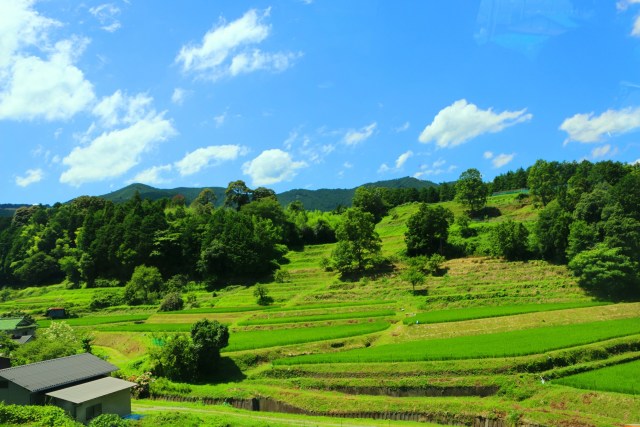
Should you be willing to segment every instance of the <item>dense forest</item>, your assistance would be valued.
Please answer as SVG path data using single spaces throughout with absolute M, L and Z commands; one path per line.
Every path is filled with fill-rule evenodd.
M 338 208 L 331 212 L 307 211 L 300 200 L 283 207 L 272 190 L 265 188 L 249 189 L 242 180 L 228 184 L 221 204 L 212 190 L 204 188 L 190 204 L 181 194 L 155 200 L 143 199 L 137 192 L 127 202 L 117 203 L 97 197 L 82 196 L 62 205 L 19 207 L 12 218 L 0 218 L 0 285 L 10 287 L 65 282 L 70 286 L 111 286 L 128 282 L 138 266 L 155 267 L 165 281 L 199 280 L 213 284 L 231 278 L 255 279 L 272 275 L 279 267 L 287 250 L 310 244 L 338 242 L 343 254 L 353 254 L 354 247 L 343 242 L 353 239 L 343 225 L 345 221 L 358 225 L 365 221 L 378 222 L 393 206 L 414 202 L 429 204 L 456 199 L 467 207 L 467 215 L 454 219 L 450 212 L 421 209 L 407 235 L 408 255 L 439 253 L 445 256 L 473 255 L 478 248 L 449 242 L 447 229 L 455 223 L 458 230 L 469 230 L 468 223 L 475 217 L 487 215 L 484 205 L 488 194 L 525 188 L 540 210 L 538 222 L 528 226 L 506 222 L 492 231 L 492 255 L 523 259 L 537 257 L 568 265 L 589 289 L 612 298 L 625 297 L 637 293 L 640 250 L 640 167 L 614 162 L 549 162 L 540 159 L 533 166 L 497 176 L 492 183 L 484 183 L 476 170 L 465 171 L 457 182 L 416 188 L 385 188 L 366 185 L 355 190 L 352 208 Z M 361 258 L 349 265 L 356 269 L 369 267 Z M 433 250 L 421 246 L 420 239 L 436 242 Z M 423 223 L 440 224 L 438 230 L 421 227 Z M 368 217 L 353 213 L 353 209 L 368 213 Z M 425 237 L 419 233 L 437 233 Z

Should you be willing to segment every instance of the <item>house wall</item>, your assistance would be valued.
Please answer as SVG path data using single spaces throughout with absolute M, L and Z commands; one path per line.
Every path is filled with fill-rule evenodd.
M 86 409 L 98 403 L 102 403 L 102 414 L 109 413 L 121 416 L 131 415 L 131 400 L 130 391 L 127 389 L 79 404 L 75 408 L 75 417 L 77 421 L 84 423 L 86 422 Z M 69 402 L 66 402 L 57 400 L 54 404 L 61 407 L 73 416 L 73 413 L 71 409 L 74 405 Z
M 9 381 L 7 388 L 0 388 L 0 400 L 7 404 L 27 405 L 31 404 L 31 392 L 28 390 L 13 383 Z M 0 379 L 1 382 L 4 379 Z

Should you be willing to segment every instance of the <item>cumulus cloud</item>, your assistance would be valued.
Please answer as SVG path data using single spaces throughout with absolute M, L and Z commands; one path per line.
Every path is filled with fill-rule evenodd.
M 121 176 L 139 163 L 142 154 L 151 150 L 160 142 L 164 141 L 177 134 L 171 122 L 165 118 L 163 113 L 159 114 L 151 110 L 145 117 L 127 127 L 114 130 L 106 131 L 91 141 L 88 145 L 76 147 L 61 162 L 69 168 L 60 177 L 60 182 L 76 186 L 89 182 L 100 181 Z
M 250 176 L 255 186 L 270 185 L 285 181 L 289 181 L 295 177 L 298 169 L 307 167 L 307 163 L 303 161 L 294 161 L 288 153 L 279 149 L 270 149 L 262 152 L 259 156 L 243 165 L 243 174 Z
M 640 127 L 640 107 L 617 110 L 608 110 L 596 117 L 593 112 L 586 114 L 577 114 L 564 120 L 559 128 L 568 134 L 565 144 L 571 141 L 575 141 L 585 143 L 594 143 L 602 141 L 605 134 L 608 136 L 627 133 L 635 130 Z
M 129 183 L 142 183 L 150 185 L 157 185 L 166 183 L 171 181 L 162 175 L 169 172 L 174 168 L 169 164 L 167 165 L 155 166 L 140 172 L 131 179 L 126 182 Z
M 395 164 L 396 169 L 399 169 L 403 167 L 403 166 L 409 158 L 413 156 L 413 152 L 410 150 L 402 154 L 396 159 Z
M 176 62 L 181 64 L 184 72 L 193 73 L 202 78 L 214 80 L 227 76 L 235 76 L 260 70 L 279 72 L 289 68 L 300 54 L 289 52 L 265 52 L 256 47 L 266 39 L 271 33 L 271 26 L 265 23 L 270 13 L 270 8 L 260 12 L 252 8 L 240 18 L 229 23 L 221 19 L 220 23 L 205 34 L 200 44 L 192 44 L 183 46 L 176 58 Z
M 398 133 L 404 132 L 408 130 L 410 126 L 410 124 L 408 121 L 406 122 L 400 126 L 395 128 L 394 130 L 397 134 Z
M 617 152 L 617 148 L 612 148 L 610 144 L 607 144 L 602 146 L 594 148 L 591 152 L 591 157 L 594 159 L 598 159 L 607 156 L 612 156 L 616 154 Z
M 483 154 L 484 159 L 492 159 L 494 155 L 493 152 L 489 151 L 485 151 Z
M 454 147 L 485 133 L 497 133 L 510 126 L 530 120 L 532 116 L 525 109 L 517 111 L 506 111 L 499 113 L 494 113 L 491 108 L 484 110 L 479 109 L 476 105 L 469 103 L 464 99 L 460 99 L 439 112 L 430 124 L 425 127 L 419 137 L 419 141 L 423 143 L 435 142 L 439 148 Z
M 385 173 L 392 169 L 385 163 L 384 163 L 382 164 L 381 164 L 377 171 L 379 173 Z
M 100 23 L 102 29 L 108 32 L 114 32 L 118 30 L 121 26 L 120 22 L 115 18 L 120 14 L 120 10 L 116 5 L 109 3 L 107 4 L 103 4 L 90 8 L 89 11 Z
M 32 7 L 34 1 L 26 0 L 0 2 L 0 119 L 21 120 L 32 120 L 42 118 L 49 121 L 68 119 L 89 106 L 94 99 L 93 87 L 75 63 L 86 47 L 88 40 L 76 37 L 52 42 L 52 30 L 62 25 L 60 22 L 41 16 Z
M 511 162 L 514 158 L 515 157 L 515 153 L 509 154 L 504 154 L 504 153 L 496 156 L 492 159 L 492 163 L 494 167 L 495 168 L 499 168 L 504 166 Z
M 113 95 L 104 97 L 93 109 L 93 114 L 98 117 L 102 126 L 109 128 L 124 124 L 132 124 L 144 118 L 147 114 L 153 102 L 152 98 L 145 94 L 141 93 L 134 96 L 129 96 L 118 90 Z
M 343 139 L 344 143 L 348 145 L 356 145 L 363 142 L 372 136 L 377 126 L 376 121 L 370 124 L 359 129 L 351 129 L 347 131 Z
M 40 169 L 30 169 L 26 171 L 25 176 L 20 176 L 16 177 L 15 181 L 16 185 L 22 187 L 26 187 L 34 183 L 36 183 L 42 180 L 44 175 L 43 171 Z
M 217 146 L 210 146 L 197 149 L 187 154 L 180 160 L 175 163 L 175 165 L 181 175 L 184 176 L 195 174 L 205 168 L 217 165 L 225 161 L 230 161 L 235 159 L 248 153 L 248 148 L 237 145 L 221 145 Z

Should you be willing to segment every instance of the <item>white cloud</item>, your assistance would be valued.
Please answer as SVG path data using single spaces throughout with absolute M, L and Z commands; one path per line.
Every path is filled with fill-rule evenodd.
M 388 172 L 391 168 L 385 163 L 381 164 L 377 171 L 379 173 L 384 173 Z
M 217 165 L 225 161 L 230 161 L 235 159 L 248 153 L 248 148 L 237 145 L 220 145 L 218 146 L 210 146 L 197 149 L 187 154 L 180 160 L 174 163 L 181 176 L 185 176 L 195 174 L 205 168 Z
M 591 152 L 591 157 L 594 159 L 598 159 L 607 156 L 612 157 L 610 156 L 614 156 L 617 152 L 617 148 L 615 146 L 612 150 L 611 144 L 607 144 L 602 146 L 594 148 Z
M 102 126 L 109 128 L 124 124 L 132 124 L 143 119 L 147 115 L 153 101 L 148 95 L 141 93 L 134 96 L 129 96 L 118 90 L 113 95 L 104 97 L 93 109 L 93 114 L 99 118 Z
M 169 172 L 173 169 L 172 165 L 168 165 L 156 166 L 152 167 L 140 172 L 131 179 L 126 182 L 131 183 L 142 183 L 150 185 L 155 185 L 170 182 L 170 180 L 162 176 L 165 173 Z
M 485 151 L 483 155 L 484 159 L 489 159 L 493 158 L 494 155 L 493 152 L 489 151 Z
M 413 156 L 413 152 L 410 150 L 402 154 L 396 159 L 395 164 L 396 169 L 399 169 L 403 167 L 403 166 L 409 158 Z
M 435 141 L 438 147 L 442 148 L 449 147 L 454 147 L 485 133 L 497 133 L 510 126 L 530 120 L 533 116 L 524 109 L 517 111 L 506 111 L 499 113 L 494 113 L 491 108 L 484 110 L 479 109 L 476 105 L 468 103 L 464 98 L 441 110 L 419 136 L 419 141 L 425 143 Z
M 216 125 L 216 127 L 221 127 L 225 122 L 228 116 L 228 112 L 226 111 L 221 114 L 214 117 L 214 121 Z
M 635 4 L 640 4 L 640 0 L 621 0 L 616 3 L 616 5 L 618 10 L 621 11 L 625 11 L 630 5 Z
M 410 122 L 408 121 L 402 125 L 398 127 L 397 127 L 393 130 L 397 133 L 400 133 L 408 130 L 410 126 Z
M 151 150 L 160 142 L 174 136 L 176 132 L 170 121 L 164 118 L 164 114 L 151 111 L 144 118 L 125 128 L 104 132 L 93 140 L 86 146 L 74 148 L 61 162 L 69 168 L 60 177 L 60 182 L 76 186 L 89 182 L 100 181 L 121 176 L 139 163 L 142 154 Z
M 602 141 L 604 135 L 610 136 L 614 135 L 627 133 L 640 128 L 640 107 L 617 110 L 609 110 L 596 117 L 593 112 L 586 114 L 577 114 L 569 118 L 564 120 L 560 127 L 560 129 L 568 133 L 565 144 L 571 141 L 576 141 L 584 143 L 593 143 Z
M 506 165 L 511 162 L 514 158 L 515 157 L 515 153 L 511 153 L 513 154 L 500 154 L 496 156 L 492 159 L 492 163 L 494 167 L 495 168 L 499 168 Z
M 631 33 L 631 35 L 638 37 L 640 37 L 640 16 L 638 16 L 637 18 L 636 16 L 634 23 Z
M 174 104 L 179 105 L 183 105 L 184 102 L 188 94 L 189 93 L 185 90 L 181 88 L 175 88 L 172 94 L 171 100 Z
M 264 22 L 269 15 L 270 9 L 259 12 L 254 9 L 247 11 L 241 18 L 228 23 L 221 19 L 219 25 L 215 27 L 205 34 L 200 45 L 186 45 L 182 47 L 176 58 L 176 62 L 181 63 L 183 71 L 196 73 L 199 77 L 214 80 L 227 76 L 234 76 L 259 70 L 265 70 L 278 72 L 289 68 L 300 54 L 289 52 L 264 52 L 254 46 L 263 42 L 271 34 L 271 26 Z
M 418 178 L 425 176 L 435 176 L 453 172 L 457 169 L 457 166 L 451 165 L 445 168 L 447 162 L 443 159 L 439 159 L 431 164 L 421 165 L 420 171 L 414 174 L 413 177 Z
M 351 129 L 347 131 L 343 139 L 344 143 L 348 145 L 356 145 L 364 141 L 372 136 L 377 126 L 376 122 L 372 123 L 359 129 L 360 130 Z
M 630 165 L 640 165 L 640 158 L 636 159 L 635 161 L 631 162 L 630 161 Z
M 120 9 L 113 4 L 109 3 L 90 8 L 89 11 L 100 23 L 102 29 L 108 32 L 114 32 L 118 30 L 121 26 L 120 22 L 115 17 L 120 14 Z
M 284 181 L 290 181 L 297 174 L 297 170 L 307 166 L 307 163 L 300 161 L 293 161 L 290 154 L 279 149 L 270 149 L 262 152 L 259 156 L 243 165 L 243 173 L 251 177 L 254 185 L 269 185 L 278 183 Z
M 40 169 L 30 169 L 26 171 L 25 176 L 20 176 L 16 177 L 15 181 L 16 185 L 22 187 L 26 187 L 34 183 L 36 183 L 42 180 L 44 175 L 43 171 Z
M 353 164 L 347 161 L 343 163 L 343 167 L 347 169 L 351 169 L 353 166 Z
M 5 77 L 4 83 L 0 84 L 0 119 L 31 120 L 38 118 L 43 118 L 48 121 L 68 119 L 87 108 L 93 101 L 95 97 L 92 84 L 84 78 L 82 71 L 75 66 L 76 56 L 82 53 L 87 43 L 86 39 L 76 39 L 59 41 L 49 50 L 50 54 L 48 58 L 44 59 L 36 56 L 14 55 L 11 65 L 0 70 L 0 77 Z

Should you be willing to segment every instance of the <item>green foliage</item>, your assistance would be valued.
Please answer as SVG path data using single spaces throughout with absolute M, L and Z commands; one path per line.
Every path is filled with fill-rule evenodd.
M 402 276 L 403 280 L 411 284 L 413 293 L 415 293 L 415 289 L 416 285 L 422 285 L 426 281 L 426 277 L 419 269 L 414 267 L 411 267 L 405 271 Z
M 142 265 L 135 268 L 130 280 L 125 286 L 124 299 L 127 304 L 134 305 L 153 303 L 159 296 L 163 289 L 163 280 L 159 270 L 155 267 L 150 267 Z
M 94 293 L 89 306 L 90 310 L 94 311 L 113 306 L 123 305 L 125 301 L 121 291 L 116 291 L 114 292 L 98 292 Z
M 560 186 L 563 184 L 560 172 L 560 166 L 558 162 L 549 162 L 542 160 L 537 160 L 535 164 L 529 169 L 527 182 L 532 196 L 544 206 L 545 206 L 557 196 Z
M 229 331 L 227 326 L 222 324 L 215 320 L 211 321 L 207 319 L 203 319 L 193 324 L 191 331 L 191 335 L 199 367 L 204 372 L 210 372 L 214 362 L 218 361 L 221 349 L 227 347 L 229 343 Z
M 616 392 L 632 394 L 636 395 L 640 394 L 640 387 L 637 380 L 640 376 L 640 361 L 635 361 L 603 368 L 577 374 L 557 379 L 552 382 L 582 389 Z
M 15 405 L 6 405 L 0 402 L 0 423 L 12 425 L 27 424 L 31 424 L 45 427 L 71 427 L 82 426 L 82 424 L 78 423 L 71 419 L 63 409 L 55 406 Z
M 476 214 L 486 205 L 488 194 L 488 187 L 483 183 L 481 174 L 477 169 L 471 168 L 462 173 L 455 185 L 455 197 L 465 208 L 470 214 Z
M 254 288 L 253 294 L 256 299 L 256 303 L 259 305 L 269 305 L 274 300 L 268 295 L 268 290 L 265 286 L 261 284 L 257 284 Z
M 616 299 L 637 295 L 640 288 L 640 279 L 638 275 L 638 263 L 622 253 L 621 248 L 610 248 L 603 244 L 599 244 L 592 249 L 578 253 L 568 264 L 569 269 L 577 276 L 581 286 L 598 295 Z
M 388 207 L 383 197 L 383 192 L 381 188 L 362 187 L 358 187 L 355 191 L 352 203 L 353 207 L 360 208 L 362 211 L 367 212 L 373 215 L 374 222 L 377 223 L 388 213 Z
M 225 196 L 224 207 L 232 207 L 239 210 L 245 205 L 251 201 L 252 191 L 242 180 L 238 180 L 229 183 L 225 192 Z
M 90 427 L 126 427 L 130 426 L 129 422 L 123 419 L 119 415 L 113 414 L 102 414 L 92 419 L 88 425 Z
M 298 323 L 315 322 L 348 319 L 355 319 L 370 318 L 388 316 L 392 316 L 396 313 L 392 310 L 377 310 L 375 311 L 349 312 L 339 313 L 332 313 L 315 315 L 293 316 L 289 316 L 262 318 L 254 318 L 247 320 L 238 322 L 238 326 L 262 325 L 275 324 Z
M 521 223 L 510 220 L 500 223 L 492 229 L 489 236 L 489 240 L 491 244 L 491 251 L 493 256 L 503 257 L 508 260 L 523 260 L 528 258 L 528 244 L 529 230 Z
M 381 241 L 379 236 L 375 229 L 374 219 L 373 215 L 358 208 L 350 208 L 344 212 L 342 221 L 336 229 L 336 236 L 338 240 L 336 247 L 332 253 L 332 261 L 336 269 L 342 273 L 348 273 L 356 271 L 362 271 L 369 267 L 373 266 L 377 257 L 379 256 L 381 248 Z
M 637 318 L 624 319 L 519 330 L 506 332 L 407 342 L 346 351 L 338 353 L 301 356 L 276 360 L 273 364 L 339 363 L 367 363 L 482 358 L 516 356 L 541 353 L 556 349 L 572 347 L 619 337 L 640 333 L 640 323 Z
M 33 285 L 40 285 L 54 281 L 61 277 L 60 267 L 53 257 L 43 252 L 37 252 L 18 263 L 14 264 L 13 274 L 24 284 Z
M 15 365 L 21 365 L 73 355 L 83 351 L 83 342 L 81 337 L 63 320 L 58 322 L 52 322 L 47 329 L 40 330 L 36 339 L 20 346 L 13 353 L 14 358 L 12 362 Z
M 438 252 L 442 253 L 448 237 L 448 229 L 454 218 L 452 212 L 448 209 L 441 206 L 431 207 L 426 204 L 421 204 L 418 212 L 411 216 L 407 222 L 407 231 L 405 234 L 405 240 L 407 247 L 407 252 L 409 256 L 422 255 L 430 255 Z
M 184 305 L 184 301 L 181 296 L 179 292 L 171 292 L 166 294 L 164 298 L 159 307 L 159 311 L 178 311 L 183 309 Z
M 534 229 L 537 248 L 543 258 L 557 262 L 564 262 L 566 259 L 566 251 L 568 244 L 568 238 L 572 221 L 572 215 L 568 212 L 564 210 L 558 202 L 554 200 L 549 203 L 540 213 Z
M 153 373 L 158 376 L 162 376 L 175 381 L 194 381 L 197 377 L 197 359 L 192 342 L 187 336 L 180 334 L 171 335 L 165 334 L 157 337 L 158 340 L 162 342 L 161 346 L 151 348 L 149 355 Z
M 285 283 L 290 281 L 291 279 L 291 275 L 289 271 L 280 269 L 275 272 L 274 277 L 274 281 L 277 283 Z

